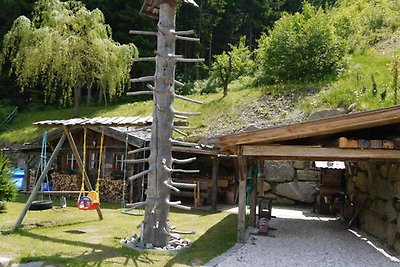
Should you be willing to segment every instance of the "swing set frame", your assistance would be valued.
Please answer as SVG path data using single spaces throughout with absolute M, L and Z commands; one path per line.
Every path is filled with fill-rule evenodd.
M 73 137 L 71 130 L 80 127 L 88 127 L 89 129 L 93 127 L 141 127 L 152 124 L 152 117 L 127 117 L 105 118 L 82 118 L 66 120 L 46 121 L 37 122 L 35 125 L 46 128 L 53 128 L 58 127 L 64 130 L 47 163 L 31 192 L 29 197 L 14 226 L 11 230 L 16 231 L 21 225 L 32 203 L 37 195 L 44 192 L 40 192 L 41 185 L 56 159 L 65 141 L 67 140 L 71 149 L 77 164 L 82 174 L 84 182 L 84 186 L 87 191 L 94 191 L 90 182 L 90 180 L 85 170 L 83 162 Z M 99 219 L 102 220 L 103 216 L 100 206 L 96 206 L 96 211 Z

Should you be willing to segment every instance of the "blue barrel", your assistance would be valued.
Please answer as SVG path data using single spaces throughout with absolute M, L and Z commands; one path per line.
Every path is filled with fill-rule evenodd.
M 24 170 L 22 169 L 16 169 L 12 170 L 12 174 L 13 174 L 11 181 L 12 179 L 12 181 L 15 185 L 18 190 L 24 190 Z

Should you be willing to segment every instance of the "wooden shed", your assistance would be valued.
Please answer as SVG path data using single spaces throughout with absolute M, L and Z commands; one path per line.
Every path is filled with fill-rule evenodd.
M 84 128 L 87 128 L 87 137 L 85 166 L 86 172 L 93 186 L 97 178 L 97 169 L 99 161 L 100 141 L 101 134 L 104 133 L 104 140 L 101 173 L 104 178 L 113 180 L 108 184 L 120 182 L 124 175 L 123 170 L 124 160 L 147 158 L 149 152 L 131 153 L 149 145 L 151 134 L 150 126 L 152 121 L 152 117 L 108 118 L 102 118 L 59 120 L 41 121 L 34 124 L 48 130 L 47 135 L 47 144 L 49 152 L 53 151 L 58 141 L 67 130 L 82 161 Z M 184 196 L 190 201 L 194 202 L 195 206 L 210 204 L 216 209 L 217 197 L 229 199 L 229 202 L 233 202 L 237 191 L 235 172 L 225 170 L 224 165 L 230 165 L 231 160 L 228 155 L 222 154 L 211 146 L 174 140 L 172 150 L 175 158 L 197 157 L 197 160 L 188 167 L 192 169 L 198 169 L 199 173 L 180 173 L 175 175 L 176 182 L 186 182 L 198 184 L 197 190 L 187 190 L 183 189 L 179 192 L 171 192 L 175 196 L 180 197 Z M 70 142 L 65 142 L 60 149 L 53 165 L 53 170 L 58 174 L 72 175 L 81 174 L 81 170 Z M 36 159 L 39 160 L 42 137 L 40 136 L 18 149 L 24 154 L 36 154 Z M 147 167 L 143 164 L 127 164 L 125 176 L 130 177 L 141 172 Z M 140 190 L 141 178 L 135 180 L 136 186 L 131 185 L 129 201 L 133 200 Z M 112 201 L 119 201 L 117 197 L 105 199 Z M 65 190 L 57 185 L 56 190 Z M 25 180 L 25 184 L 29 187 L 29 180 Z M 37 162 L 30 167 L 37 166 Z M 76 188 L 69 188 L 69 190 L 76 190 Z
M 400 158 L 400 105 L 387 108 L 360 112 L 350 114 L 270 128 L 221 136 L 213 141 L 222 150 L 238 156 L 238 162 L 240 179 L 239 192 L 238 242 L 245 242 L 246 181 L 248 166 L 253 159 L 296 160 L 312 161 L 316 160 L 331 161 L 338 160 L 358 164 L 363 172 L 363 176 L 356 174 L 354 180 L 359 184 L 361 179 L 363 189 L 359 192 L 365 199 L 359 201 L 356 213 L 363 213 L 363 210 L 370 209 L 370 213 L 366 212 L 365 218 L 372 218 L 364 220 L 365 228 L 371 228 L 370 232 L 376 231 L 372 225 L 376 225 L 382 216 L 368 216 L 375 212 L 372 202 L 376 199 L 377 192 L 370 193 L 366 191 L 370 188 L 376 191 L 378 186 L 384 185 L 380 193 L 381 203 L 386 203 L 389 209 L 393 209 L 400 195 L 400 183 L 397 183 L 397 171 L 388 172 L 393 168 L 397 168 Z M 256 220 L 256 201 L 252 201 L 250 218 L 253 225 Z M 380 221 L 383 230 L 395 221 Z M 371 162 L 373 168 L 363 166 Z M 390 173 L 392 181 L 386 177 Z M 376 182 L 375 186 L 370 184 Z M 379 165 L 383 161 L 383 166 Z

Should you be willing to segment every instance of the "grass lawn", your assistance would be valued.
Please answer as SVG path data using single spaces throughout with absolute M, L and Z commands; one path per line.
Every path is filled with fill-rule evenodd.
M 143 216 L 131 216 L 122 214 L 118 204 L 102 204 L 104 220 L 98 220 L 96 211 L 81 211 L 74 207 L 73 201 L 68 203 L 70 207 L 63 209 L 56 206 L 52 210 L 42 211 L 30 211 L 25 218 L 22 228 L 11 235 L 8 230 L 12 227 L 23 207 L 26 197 L 19 197 L 17 202 L 7 203 L 7 212 L 0 214 L 0 257 L 7 257 L 12 258 L 14 262 L 21 262 L 42 261 L 52 264 L 58 264 L 62 266 L 113 266 L 117 265 L 136 266 L 170 266 L 201 265 L 230 248 L 236 241 L 237 216 L 226 212 L 214 212 L 195 209 L 189 212 L 177 210 L 170 210 L 170 223 L 182 231 L 195 230 L 195 234 L 181 236 L 190 239 L 193 243 L 189 251 L 176 255 L 167 255 L 139 253 L 120 246 L 120 239 L 135 233 L 139 234 L 139 230 L 135 227 L 142 221 Z M 55 205 L 59 204 L 58 200 L 54 200 Z

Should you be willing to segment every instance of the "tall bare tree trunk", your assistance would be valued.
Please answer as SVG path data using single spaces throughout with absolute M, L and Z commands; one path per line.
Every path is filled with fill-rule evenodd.
M 166 1 L 160 5 L 159 21 L 158 26 L 158 53 L 156 61 L 154 108 L 151 142 L 149 164 L 151 170 L 148 176 L 148 186 L 146 204 L 146 208 L 142 231 L 142 242 L 144 245 L 149 244 L 156 247 L 163 247 L 168 244 L 169 238 L 170 228 L 168 224 L 170 193 L 170 189 L 164 184 L 171 179 L 171 175 L 168 169 L 172 169 L 172 163 L 171 142 L 173 126 L 173 111 L 175 68 L 175 63 L 174 58 L 170 56 L 175 54 L 175 44 L 176 38 L 173 32 L 175 28 L 176 7 L 174 1 Z

